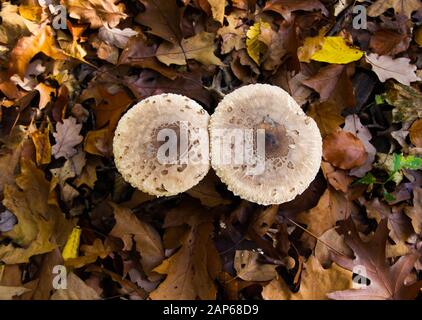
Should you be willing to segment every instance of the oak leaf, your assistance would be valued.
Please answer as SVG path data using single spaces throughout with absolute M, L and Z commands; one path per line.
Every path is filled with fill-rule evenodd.
M 223 26 L 225 7 L 225 0 L 208 0 L 209 4 L 210 4 L 212 13 L 214 20 L 218 21 Z
M 411 82 L 420 81 L 422 80 L 415 74 L 418 66 L 410 64 L 410 59 L 406 58 L 400 58 L 394 59 L 389 56 L 380 56 L 376 54 L 371 53 L 366 55 L 366 61 L 372 65 L 372 69 L 377 75 L 381 82 L 384 82 L 389 79 L 394 79 L 403 84 L 410 87 Z
M 140 252 L 142 265 L 146 273 L 150 274 L 152 269 L 161 263 L 164 258 L 164 250 L 162 244 L 161 238 L 157 231 L 149 224 L 138 219 L 130 209 L 116 205 L 112 203 L 116 220 L 116 224 L 110 233 L 111 236 L 121 238 L 124 243 L 124 250 L 129 251 L 131 250 L 134 241 L 136 245 L 136 249 Z
M 116 4 L 117 0 L 61 0 L 62 4 L 64 4 L 69 11 L 70 17 L 80 20 L 83 22 L 90 23 L 91 27 L 95 29 L 100 28 L 106 23 L 111 27 L 116 27 L 121 21 L 128 16 L 124 13 L 125 7 L 123 3 Z
M 418 90 L 412 87 L 400 84 L 394 83 L 389 86 L 386 95 L 386 101 L 391 105 L 395 107 L 393 110 L 393 123 L 408 122 L 412 122 L 422 117 L 422 93 Z
M 204 211 L 200 206 L 191 203 L 180 208 L 176 208 L 167 213 L 165 224 L 165 228 L 172 229 L 187 225 L 189 226 L 187 233 L 181 240 L 182 245 L 175 254 L 166 260 L 153 271 L 167 275 L 167 277 L 156 290 L 151 293 L 150 297 L 154 300 L 166 300 L 170 299 L 193 300 L 197 298 L 204 300 L 208 300 L 215 299 L 217 291 L 213 280 L 217 277 L 216 270 L 210 269 L 210 263 L 218 262 L 219 256 L 215 251 L 210 238 L 213 228 L 212 217 Z
M 139 33 L 138 32 L 130 28 L 121 29 L 115 28 L 111 28 L 106 25 L 105 25 L 99 29 L 98 37 L 109 44 L 121 49 L 125 48 L 130 38 L 135 36 Z
M 21 173 L 16 179 L 16 185 L 7 185 L 4 191 L 4 198 L 3 203 L 6 208 L 16 215 L 18 222 L 11 231 L 5 233 L 5 236 L 11 239 L 12 243 L 0 246 L 0 260 L 7 264 L 24 263 L 28 262 L 30 257 L 52 251 L 58 246 L 63 245 L 66 240 L 68 235 L 73 227 L 73 223 L 65 219 L 65 217 L 58 207 L 48 204 L 49 194 L 49 182 L 44 178 L 44 173 L 40 170 L 31 161 L 22 161 L 21 166 Z M 19 246 L 15 248 L 15 244 Z
M 397 300 L 406 299 L 414 299 L 422 286 L 422 281 L 417 282 L 409 286 L 405 285 L 405 280 L 409 275 L 419 257 L 414 253 L 401 257 L 394 265 L 390 266 L 386 258 L 386 245 L 389 231 L 387 225 L 387 220 L 382 220 L 379 225 L 375 234 L 369 242 L 364 242 L 359 235 L 353 222 L 349 219 L 341 224 L 341 234 L 344 235 L 346 244 L 353 250 L 356 258 L 352 259 L 344 256 L 334 255 L 334 261 L 345 269 L 352 270 L 357 265 L 363 266 L 366 270 L 366 275 L 360 275 L 369 278 L 370 284 L 363 288 L 352 290 L 340 291 L 329 294 L 329 298 L 336 299 L 369 300 L 379 300 L 392 299 Z
M 0 300 L 11 300 L 15 297 L 16 297 L 20 296 L 27 292 L 31 291 L 31 290 L 24 287 L 0 286 Z
M 402 14 L 410 19 L 413 12 L 421 9 L 422 6 L 420 0 L 378 0 L 368 8 L 368 15 L 371 17 L 375 17 L 379 16 L 389 9 L 393 7 L 396 14 Z
M 52 152 L 56 159 L 63 157 L 68 159 L 77 153 L 76 146 L 80 144 L 83 140 L 83 137 L 79 134 L 82 128 L 82 124 L 77 124 L 76 119 L 71 117 L 63 120 L 63 123 L 57 123 L 56 127 L 56 131 L 53 135 L 55 139 L 56 143 L 52 146 Z
M 422 188 L 415 188 L 413 192 L 414 192 L 413 206 L 412 207 L 408 207 L 405 209 L 405 213 L 412 219 L 412 224 L 414 229 L 417 234 L 421 235 L 422 233 Z

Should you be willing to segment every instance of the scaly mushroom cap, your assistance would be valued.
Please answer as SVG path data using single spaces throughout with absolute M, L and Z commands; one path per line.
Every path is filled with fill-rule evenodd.
M 162 94 L 143 100 L 129 110 L 121 119 L 116 130 L 113 145 L 116 167 L 126 181 L 139 190 L 155 196 L 169 196 L 184 192 L 199 183 L 206 175 L 210 169 L 209 152 L 209 137 L 208 133 L 209 115 L 198 103 L 184 96 L 173 94 Z
M 243 87 L 226 96 L 218 106 L 210 121 L 211 157 L 213 167 L 220 178 L 233 193 L 249 201 L 264 205 L 279 204 L 292 200 L 299 194 L 303 193 L 314 179 L 319 171 L 322 157 L 322 137 L 315 121 L 306 115 L 301 108 L 291 96 L 281 88 L 269 85 L 257 84 Z

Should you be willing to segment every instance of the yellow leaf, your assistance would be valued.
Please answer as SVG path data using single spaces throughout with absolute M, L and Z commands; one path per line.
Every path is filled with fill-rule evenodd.
M 246 43 L 247 51 L 249 55 L 257 64 L 261 63 L 262 56 L 267 52 L 270 41 L 267 36 L 272 30 L 270 24 L 262 21 L 260 21 L 251 26 L 247 32 L 247 36 Z
M 62 253 L 63 258 L 65 261 L 70 259 L 74 259 L 78 257 L 78 253 L 80 242 L 81 232 L 82 232 L 81 228 L 77 226 L 77 227 L 74 228 L 69 236 L 65 246 Z
M 321 50 L 314 53 L 310 59 L 321 62 L 325 62 L 335 64 L 346 64 L 351 62 L 360 60 L 363 56 L 364 52 L 358 49 L 350 47 L 343 37 L 325 37 Z
M 48 164 L 51 162 L 51 145 L 49 137 L 50 131 L 50 129 L 48 125 L 43 131 L 36 129 L 35 131 L 31 132 L 31 137 L 35 147 L 36 151 L 36 159 L 37 165 L 41 165 Z

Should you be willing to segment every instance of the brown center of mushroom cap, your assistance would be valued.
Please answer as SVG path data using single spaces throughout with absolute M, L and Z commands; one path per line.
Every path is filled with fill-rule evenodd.
M 295 141 L 289 136 L 286 129 L 284 125 L 271 121 L 265 120 L 257 126 L 255 130 L 265 130 L 265 154 L 267 159 L 271 159 L 285 157 L 289 154 L 290 147 Z

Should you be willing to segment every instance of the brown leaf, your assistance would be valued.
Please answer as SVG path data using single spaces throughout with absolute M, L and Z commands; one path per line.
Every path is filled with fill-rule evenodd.
M 12 240 L 12 243 L 0 246 L 0 260 L 8 264 L 20 263 L 24 263 L 28 262 L 30 257 L 52 251 L 57 247 L 64 244 L 68 235 L 73 227 L 73 223 L 65 219 L 65 217 L 58 207 L 48 204 L 49 194 L 49 182 L 45 179 L 43 171 L 39 170 L 31 161 L 23 161 L 21 164 L 21 173 L 16 179 L 16 185 L 7 185 L 4 191 L 4 199 L 3 203 L 7 209 L 16 215 L 18 222 L 11 231 L 4 234 L 7 237 Z
M 53 37 L 53 32 L 50 26 L 43 24 L 30 37 L 21 37 L 11 53 L 11 57 L 9 67 L 9 75 L 18 74 L 23 79 L 25 75 L 28 64 L 35 55 L 41 52 L 54 59 L 61 60 L 65 60 L 69 58 L 65 53 L 56 47 L 54 38 Z
M 410 137 L 411 141 L 416 147 L 421 148 L 422 148 L 422 119 L 418 119 L 420 120 L 415 121 L 411 127 L 410 130 Z
M 235 255 L 234 262 L 234 267 L 237 273 L 237 277 L 238 277 L 246 281 L 269 281 L 273 279 L 278 275 L 275 269 L 278 266 L 270 264 L 264 264 L 259 262 L 260 253 L 244 250 L 238 250 Z
M 332 97 L 340 90 L 343 94 L 347 94 L 353 96 L 353 86 L 347 74 L 347 68 L 343 65 L 330 65 L 321 69 L 320 69 L 318 73 L 314 76 L 302 81 L 303 84 L 315 90 L 320 94 L 321 102 L 325 102 L 331 97 Z
M 302 280 L 301 281 L 300 290 L 296 293 L 292 293 L 283 279 L 275 279 L 266 286 L 263 289 L 262 295 L 265 300 L 328 300 L 327 294 L 334 291 L 348 289 L 352 287 L 352 273 L 349 271 L 342 268 L 335 264 L 330 269 L 324 269 L 314 256 L 310 256 L 304 267 L 305 268 L 301 276 Z
M 161 238 L 156 230 L 150 225 L 140 220 L 134 215 L 130 209 L 118 206 L 118 205 L 111 203 L 115 213 L 116 224 L 110 233 L 110 235 L 123 239 L 124 245 L 124 250 L 129 251 L 133 245 L 134 240 L 136 244 L 136 249 L 140 252 L 142 265 L 146 273 L 150 274 L 152 269 L 161 263 L 164 258 L 164 250 L 162 244 Z
M 36 129 L 31 132 L 31 137 L 35 147 L 36 151 L 36 159 L 37 165 L 41 165 L 48 164 L 51 162 L 51 158 L 52 150 L 49 136 L 50 134 L 50 129 L 48 125 L 43 131 Z
M 274 205 L 264 208 L 258 212 L 256 218 L 255 218 L 250 226 L 259 236 L 264 236 L 274 223 L 275 223 L 277 215 L 279 211 L 279 206 L 277 205 Z
M 324 15 L 328 16 L 329 12 L 322 3 L 318 0 L 270 0 L 264 8 L 264 11 L 268 10 L 270 11 L 274 11 L 280 14 L 287 20 L 291 20 L 292 12 L 300 10 L 305 11 L 313 11 L 320 10 Z
M 162 38 L 174 44 L 180 44 L 181 39 L 183 38 L 180 26 L 182 13 L 180 8 L 177 5 L 176 0 L 140 0 L 145 7 L 145 11 L 141 13 L 136 17 L 136 21 L 141 24 L 151 28 L 150 33 Z
M 312 104 L 308 113 L 308 115 L 314 119 L 317 123 L 320 130 L 323 136 L 329 135 L 339 129 L 340 125 L 344 123 L 344 119 L 341 114 L 342 111 L 336 103 L 329 101 L 317 104 Z
M 375 17 L 379 16 L 389 9 L 394 7 L 396 14 L 402 14 L 410 19 L 413 12 L 419 10 L 421 6 L 420 0 L 378 0 L 368 8 L 368 15 L 371 17 Z
M 413 207 L 407 207 L 405 210 L 406 214 L 412 219 L 412 224 L 414 229 L 417 234 L 421 235 L 422 233 L 422 188 L 415 188 L 414 191 Z
M 70 17 L 80 20 L 85 23 L 90 23 L 91 27 L 95 29 L 102 27 L 106 22 L 111 27 L 115 27 L 119 24 L 121 20 L 126 18 L 128 16 L 124 13 L 125 7 L 123 3 L 116 4 L 117 0 L 61 0 L 62 4 L 64 4 L 69 11 Z
M 57 143 L 52 147 L 52 152 L 55 158 L 57 159 L 61 157 L 68 159 L 77 153 L 75 146 L 79 145 L 83 141 L 83 137 L 79 134 L 82 128 L 82 124 L 77 124 L 76 119 L 71 117 L 62 121 L 64 123 L 57 123 L 56 128 L 56 133 L 52 133 Z
M 324 159 L 339 168 L 346 170 L 358 167 L 362 165 L 366 162 L 368 156 L 364 145 L 361 140 L 351 133 L 342 130 L 338 130 L 324 138 L 323 145 L 323 155 Z
M 335 292 L 328 296 L 333 299 L 373 300 L 392 299 L 397 300 L 406 299 L 414 299 L 422 286 L 421 281 L 409 286 L 405 285 L 405 280 L 410 274 L 416 261 L 419 257 L 418 254 L 411 254 L 401 257 L 392 267 L 387 263 L 386 256 L 386 243 L 389 232 L 386 219 L 381 221 L 373 238 L 368 242 L 364 242 L 360 237 L 353 222 L 349 219 L 341 224 L 341 233 L 344 235 L 346 244 L 353 250 L 356 258 L 354 260 L 343 256 L 334 255 L 334 261 L 344 268 L 352 271 L 355 266 L 363 266 L 366 271 L 366 277 L 370 279 L 370 284 L 360 289 Z
M 164 65 L 165 64 L 160 63 L 156 56 L 157 45 L 148 45 L 146 40 L 144 36 L 140 35 L 140 36 L 130 38 L 125 48 L 120 56 L 119 60 L 119 64 L 127 65 L 135 67 L 145 68 L 154 70 L 166 77 L 174 80 L 177 76 L 178 72 L 171 68 Z
M 382 29 L 375 32 L 370 41 L 370 47 L 372 51 L 380 55 L 387 55 L 394 56 L 397 54 L 407 50 L 409 47 L 411 39 L 407 34 L 403 34 L 387 29 Z
M 159 273 L 167 275 L 166 279 L 160 285 L 150 296 L 152 300 L 193 300 L 197 298 L 204 300 L 216 299 L 216 288 L 210 273 L 208 265 L 211 258 L 205 248 L 210 241 L 213 226 L 211 217 L 196 204 L 191 204 L 180 207 L 183 209 L 176 208 L 167 213 L 165 225 L 166 228 L 178 227 L 182 225 L 188 224 L 190 228 L 187 234 L 183 239 L 181 248 L 173 255 L 153 270 Z
M 51 296 L 51 300 L 99 300 L 100 297 L 93 288 L 89 287 L 86 283 L 73 273 L 70 273 L 67 278 L 67 289 L 59 289 Z
M 353 207 L 350 201 L 346 199 L 343 194 L 332 189 L 328 188 L 320 199 L 317 206 L 298 215 L 297 220 L 299 222 L 307 225 L 307 230 L 317 237 L 321 236 L 325 232 L 335 226 L 337 221 L 347 219 L 350 215 Z
M 203 205 L 210 207 L 215 207 L 221 205 L 230 204 L 232 201 L 223 198 L 221 194 L 217 191 L 216 186 L 221 183 L 221 182 L 213 171 L 210 171 L 207 175 L 199 184 L 195 186 L 191 189 L 186 192 L 193 197 L 200 200 Z

